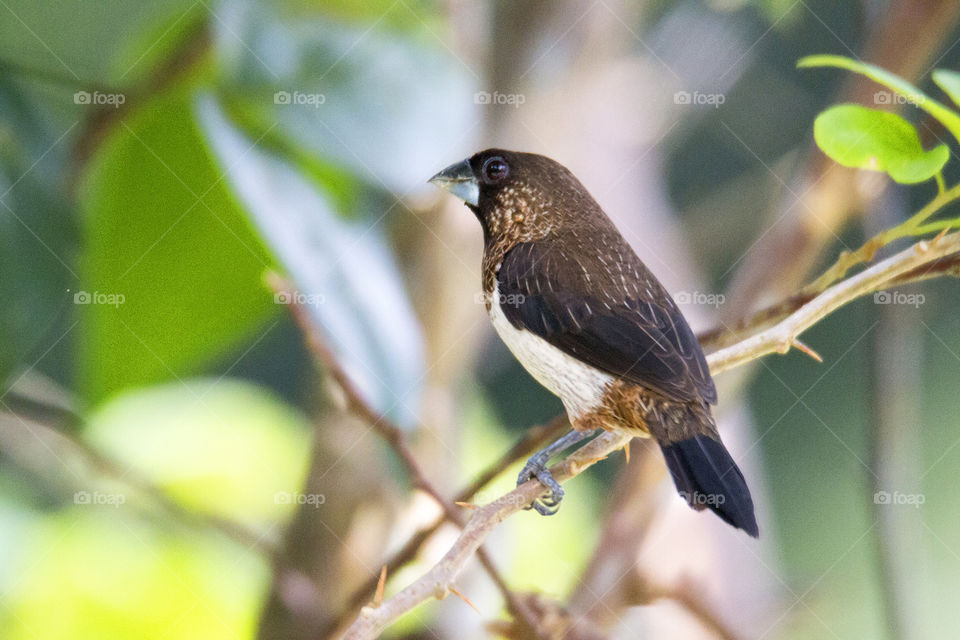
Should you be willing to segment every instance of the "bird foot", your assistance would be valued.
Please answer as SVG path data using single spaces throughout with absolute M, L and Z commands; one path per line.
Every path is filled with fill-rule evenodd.
M 521 471 L 518 477 L 517 486 L 524 484 L 531 479 L 535 478 L 551 492 L 547 495 L 539 497 L 524 509 L 533 509 L 545 516 L 555 514 L 558 510 L 565 493 L 563 488 L 551 475 L 546 465 L 550 457 L 537 454 L 531 457 Z

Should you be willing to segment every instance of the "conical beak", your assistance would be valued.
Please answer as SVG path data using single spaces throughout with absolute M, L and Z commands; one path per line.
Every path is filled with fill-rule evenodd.
M 463 160 L 446 168 L 432 177 L 428 181 L 446 190 L 469 205 L 478 206 L 479 190 L 478 182 L 468 160 Z

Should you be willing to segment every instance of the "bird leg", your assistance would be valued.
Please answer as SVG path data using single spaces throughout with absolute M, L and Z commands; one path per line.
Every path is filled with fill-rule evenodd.
M 560 452 L 597 434 L 601 429 L 591 431 L 583 431 L 573 430 L 558 439 L 530 457 L 518 476 L 517 487 L 533 478 L 537 479 L 550 491 L 549 495 L 537 499 L 524 509 L 532 508 L 542 515 L 552 515 L 557 512 L 565 492 L 562 487 L 552 476 L 547 468 L 547 464 L 553 455 Z

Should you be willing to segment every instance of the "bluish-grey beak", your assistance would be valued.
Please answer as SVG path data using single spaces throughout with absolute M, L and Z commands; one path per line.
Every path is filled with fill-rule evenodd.
M 441 187 L 466 203 L 478 207 L 479 189 L 478 181 L 467 159 L 446 168 L 432 177 L 429 182 Z

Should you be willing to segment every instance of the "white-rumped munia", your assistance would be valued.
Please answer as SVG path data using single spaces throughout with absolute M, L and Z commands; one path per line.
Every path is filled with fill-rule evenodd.
M 644 265 L 590 194 L 569 170 L 545 156 L 490 148 L 445 169 L 429 180 L 461 199 L 479 220 L 483 230 L 482 284 L 488 311 L 498 335 L 532 376 L 561 399 L 574 430 L 532 457 L 520 474 L 519 483 L 536 477 L 551 491 L 532 505 L 544 515 L 556 512 L 564 492 L 546 468 L 551 456 L 603 429 L 656 438 L 678 491 L 694 509 L 709 508 L 723 520 L 755 537 L 759 534 L 750 493 L 741 472 L 722 443 L 710 410 L 718 396 L 700 345 L 671 296 Z

